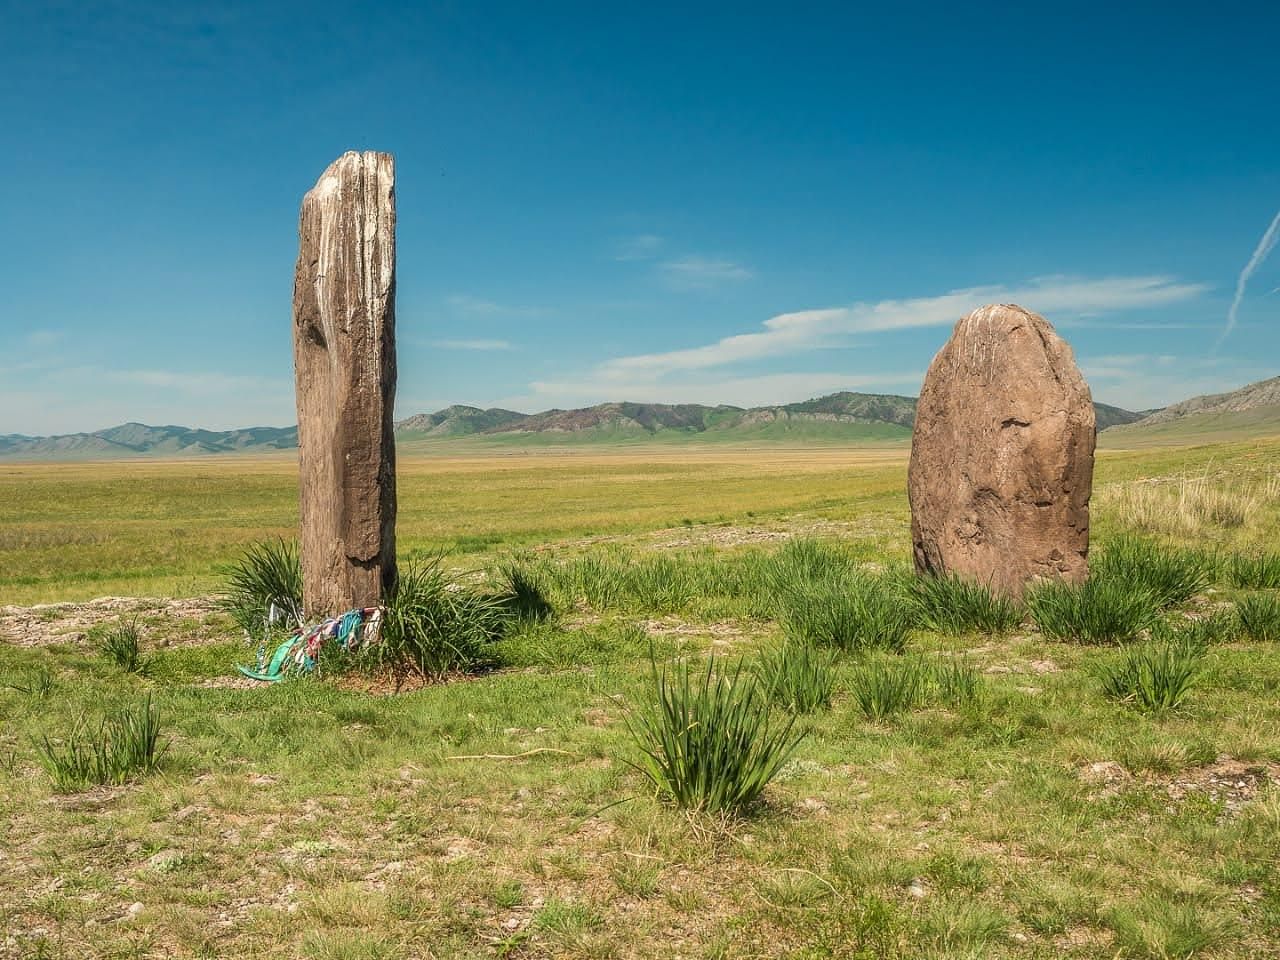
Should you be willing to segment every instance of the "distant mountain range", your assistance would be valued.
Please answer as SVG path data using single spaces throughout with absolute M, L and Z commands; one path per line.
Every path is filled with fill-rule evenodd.
M 141 456 L 189 456 L 236 452 L 260 452 L 297 448 L 297 427 L 258 427 L 227 431 L 211 431 L 178 426 L 150 426 L 138 423 L 127 424 L 95 432 L 42 437 L 18 435 L 0 435 L 0 458 L 19 459 L 84 459 Z
M 842 392 L 799 403 L 749 408 L 722 405 L 607 403 L 585 408 L 528 414 L 498 408 L 484 409 L 458 404 L 433 413 L 410 416 L 395 425 L 399 443 L 413 446 L 466 438 L 473 442 L 518 445 L 567 443 L 792 441 L 797 442 L 848 442 L 909 439 L 917 400 L 902 396 Z M 23 460 L 190 456 L 235 452 L 259 453 L 296 448 L 297 427 L 259 427 L 224 432 L 131 423 L 101 431 L 48 437 L 0 436 L 0 459 Z M 1206 426 L 1221 419 L 1223 424 L 1255 431 L 1280 427 L 1280 380 L 1279 376 L 1227 394 L 1198 397 L 1160 410 L 1137 412 L 1095 402 L 1099 431 L 1122 427 L 1114 435 L 1138 436 L 1149 430 L 1168 435 L 1184 430 L 1184 422 Z

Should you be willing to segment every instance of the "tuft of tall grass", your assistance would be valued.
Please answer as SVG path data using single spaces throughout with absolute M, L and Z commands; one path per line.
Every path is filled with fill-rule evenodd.
M 47 699 L 54 687 L 54 676 L 47 666 L 40 665 L 27 672 L 22 679 L 8 681 L 0 685 L 40 700 Z
M 866 661 L 854 674 L 851 690 L 853 701 L 865 717 L 873 722 L 882 722 L 914 707 L 921 699 L 928 676 L 928 668 L 921 659 L 886 660 L 877 658 Z
M 1144 538 L 1125 536 L 1110 542 L 1093 561 L 1091 573 L 1094 578 L 1112 580 L 1154 596 L 1161 608 L 1184 603 L 1210 584 L 1214 579 L 1215 561 L 1211 555 L 1178 551 Z
M 103 656 L 125 672 L 130 673 L 145 674 L 147 666 L 141 654 L 140 645 L 140 628 L 136 621 L 129 620 L 117 623 L 101 631 L 98 638 L 98 649 Z
M 1097 504 L 1100 509 L 1114 515 L 1121 525 L 1146 533 L 1196 537 L 1219 530 L 1239 529 L 1252 523 L 1266 495 L 1267 486 L 1225 477 L 1212 477 L 1207 472 L 1198 476 L 1185 476 L 1164 480 L 1141 480 L 1107 486 L 1098 491 Z
M 1095 578 L 1078 585 L 1057 581 L 1050 581 L 1034 586 L 1026 595 L 1026 604 L 1036 625 L 1046 637 L 1095 644 L 1113 644 L 1132 640 L 1158 620 L 1159 599 L 1145 590 L 1114 579 Z
M 821 651 L 808 644 L 785 642 L 761 654 L 754 666 L 754 670 L 764 691 L 773 703 L 793 713 L 800 714 L 810 713 L 830 706 L 834 684 L 835 653 Z
M 1236 611 L 1243 634 L 1253 641 L 1271 642 L 1280 641 L 1280 595 L 1264 593 L 1248 594 L 1236 602 Z
M 1234 642 L 1242 632 L 1239 619 L 1234 609 L 1224 609 L 1200 617 L 1158 622 L 1152 631 L 1152 639 L 1183 642 L 1205 649 L 1211 646 Z
M 1226 565 L 1229 582 L 1233 587 L 1255 589 L 1280 589 L 1280 554 L 1263 552 L 1254 554 L 1232 554 Z
M 1187 637 L 1175 637 L 1127 647 L 1111 661 L 1098 666 L 1104 695 L 1111 699 L 1132 704 L 1144 712 L 1159 713 L 1175 709 L 1181 704 L 1195 682 L 1205 647 Z
M 90 728 L 81 719 L 65 739 L 56 742 L 45 735 L 36 746 L 37 758 L 59 792 L 71 792 L 102 784 L 121 784 L 135 776 L 151 772 L 157 768 L 167 748 L 160 740 L 161 725 L 159 712 L 148 695 L 142 703 L 103 719 L 97 728 Z
M 977 703 L 983 698 L 984 688 L 981 676 L 973 666 L 959 659 L 949 658 L 940 658 L 933 666 L 932 677 L 942 701 L 954 707 L 968 707 Z
M 795 717 L 776 724 L 772 718 L 769 700 L 753 677 L 744 673 L 741 662 L 728 675 L 717 671 L 714 659 L 708 659 L 705 669 L 692 667 L 686 660 L 671 668 L 661 667 L 652 657 L 652 702 L 628 716 L 628 727 L 641 753 L 641 762 L 631 764 L 653 784 L 658 793 L 684 808 L 711 813 L 742 813 L 755 803 L 805 735 L 795 729 Z
M 451 673 L 472 671 L 488 664 L 491 645 L 502 633 L 509 618 L 503 596 L 483 594 L 455 582 L 444 570 L 442 556 L 437 555 L 426 560 L 413 560 L 401 567 L 395 588 L 387 598 L 380 641 L 368 649 L 373 666 L 391 669 L 395 673 L 411 672 L 424 679 L 437 680 Z
M 911 605 L 893 583 L 886 579 L 860 575 L 841 580 L 826 580 L 801 586 L 792 593 L 782 598 L 783 610 L 782 619 L 789 637 L 802 642 L 832 647 L 846 652 L 877 649 L 899 652 L 903 650 L 913 621 Z
M 1021 622 L 1023 614 L 1019 605 L 1013 600 L 993 594 L 989 588 L 979 583 L 954 576 L 920 576 L 912 582 L 910 590 L 919 625 L 934 632 L 956 635 L 970 633 L 1002 634 L 1011 631 Z
M 535 622 L 544 622 L 553 618 L 556 610 L 548 598 L 548 589 L 539 571 L 528 565 L 509 560 L 500 566 L 499 571 L 504 587 L 503 602 L 508 612 L 517 619 Z
M 280 539 L 275 541 L 264 541 L 250 545 L 228 573 L 226 589 L 219 604 L 248 635 L 259 638 L 270 629 L 269 620 L 272 608 L 289 628 L 302 624 L 303 580 L 297 544 Z

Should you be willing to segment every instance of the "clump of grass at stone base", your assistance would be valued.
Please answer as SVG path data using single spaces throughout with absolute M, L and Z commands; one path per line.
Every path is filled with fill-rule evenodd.
M 1004 634 L 1015 628 L 1022 620 L 1023 611 L 1015 601 L 996 595 L 985 585 L 953 576 L 936 576 L 922 575 L 912 581 L 910 593 L 919 625 L 939 633 L 957 635 L 976 633 Z
M 1141 537 L 1125 536 L 1108 542 L 1093 560 L 1091 566 L 1092 578 L 1109 581 L 1150 594 L 1161 608 L 1183 604 L 1208 586 L 1214 580 L 1216 561 L 1211 554 L 1177 550 Z
M 220 600 L 220 605 L 246 634 L 256 639 L 264 639 L 276 621 L 291 629 L 302 624 L 303 578 L 297 543 L 279 539 L 251 544 L 232 566 L 227 576 L 226 589 Z
M 492 664 L 492 644 L 502 636 L 512 616 L 510 593 L 487 594 L 462 585 L 445 571 L 441 554 L 425 560 L 414 560 L 401 567 L 395 588 L 386 599 L 381 639 L 361 657 L 362 665 L 401 676 L 407 673 L 429 681 L 438 681 L 453 673 L 466 673 L 484 669 Z
M 320 660 L 322 671 L 355 671 L 390 674 L 398 682 L 410 677 L 436 682 L 450 675 L 482 670 L 494 664 L 494 644 L 514 622 L 541 622 L 554 614 L 540 581 L 516 563 L 502 565 L 498 591 L 478 589 L 445 570 L 443 553 L 410 560 L 400 566 L 395 586 L 385 600 L 380 640 L 350 657 L 323 650 Z M 279 539 L 252 545 L 231 571 L 222 605 L 251 638 L 266 641 L 302 623 L 302 570 L 296 545 Z M 272 623 L 273 608 L 284 626 Z

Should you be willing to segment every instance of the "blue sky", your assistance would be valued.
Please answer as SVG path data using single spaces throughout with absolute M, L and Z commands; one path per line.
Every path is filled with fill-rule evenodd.
M 344 149 L 384 149 L 397 155 L 399 417 L 457 402 L 531 410 L 615 400 L 759 403 L 795 401 L 841 388 L 912 394 L 955 319 L 981 302 L 1013 300 L 1047 315 L 1072 344 L 1098 400 L 1139 408 L 1280 374 L 1280 258 L 1259 245 L 1280 208 L 1280 128 L 1275 108 L 1278 5 L 1022 5 L 987 14 L 966 5 L 481 3 L 0 3 L 0 194 L 5 252 L 0 261 L 0 433 L 92 430 L 128 420 L 221 428 L 293 422 L 290 296 L 300 197 Z M 1253 258 L 1232 330 L 1223 336 L 1241 273 Z

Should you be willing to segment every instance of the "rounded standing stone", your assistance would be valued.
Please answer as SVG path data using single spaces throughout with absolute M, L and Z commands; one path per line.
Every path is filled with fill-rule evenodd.
M 1031 580 L 1050 577 L 1079 583 L 1088 576 L 1089 513 L 1096 434 L 1095 412 L 1090 392 L 1069 347 L 1043 317 L 1015 305 L 987 305 L 964 316 L 930 366 L 920 393 L 914 427 L 908 482 L 915 567 L 920 573 L 956 575 L 985 584 L 999 594 L 1018 597 Z

